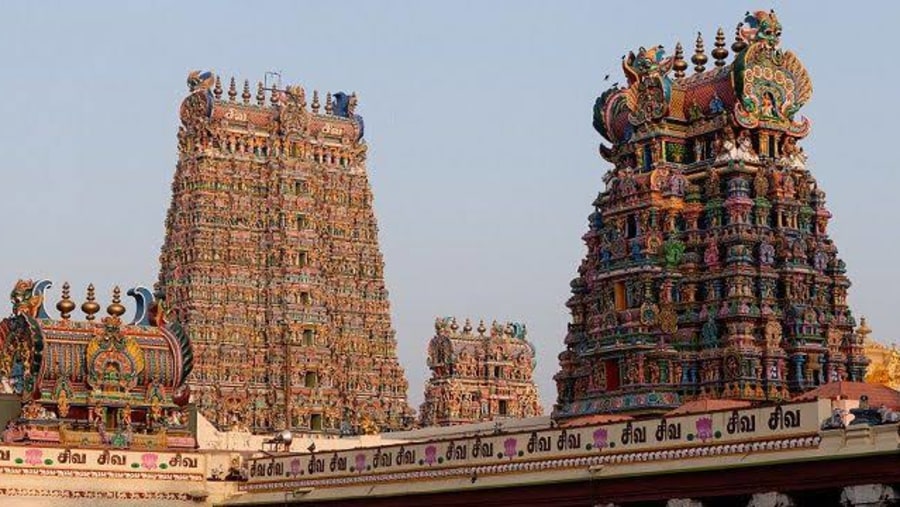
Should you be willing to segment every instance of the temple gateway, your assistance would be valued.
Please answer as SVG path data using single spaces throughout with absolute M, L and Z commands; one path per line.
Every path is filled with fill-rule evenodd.
M 722 398 L 775 403 L 830 382 L 863 381 L 867 364 L 860 335 L 854 332 L 855 320 L 848 309 L 846 268 L 826 230 L 831 214 L 800 142 L 810 131 L 811 122 L 799 113 L 812 94 L 811 79 L 797 55 L 778 47 L 782 26 L 773 12 L 760 12 L 749 14 L 736 32 L 730 55 L 722 29 L 716 34 L 710 67 L 701 35 L 690 58 L 695 73 L 688 75 L 688 63 L 680 42 L 670 58 L 660 46 L 642 47 L 622 60 L 628 86 L 608 88 L 595 102 L 593 126 L 608 143 L 600 145 L 600 154 L 613 167 L 604 175 L 605 186 L 595 200 L 585 240 L 588 252 L 571 284 L 573 294 L 567 304 L 572 315 L 556 380 L 559 393 L 553 416 L 562 419 L 598 413 L 660 414 L 691 400 Z

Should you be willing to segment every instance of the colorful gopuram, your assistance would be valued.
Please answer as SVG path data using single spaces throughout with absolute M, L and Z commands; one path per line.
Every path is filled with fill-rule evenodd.
M 828 382 L 864 380 L 867 361 L 846 300 L 850 283 L 826 227 L 831 216 L 799 141 L 810 132 L 810 120 L 797 114 L 813 93 L 809 75 L 796 55 L 779 47 L 782 26 L 773 12 L 749 13 L 736 31 L 731 62 L 723 30 L 717 31 L 709 69 L 702 36 L 697 35 L 692 76 L 680 42 L 672 57 L 665 56 L 662 46 L 644 47 L 622 59 L 627 86 L 613 85 L 595 101 L 593 126 L 610 145 L 600 145 L 601 156 L 613 166 L 606 174 L 584 237 L 588 252 L 571 284 L 573 295 L 567 304 L 572 316 L 557 376 L 558 400 L 553 413 L 558 419 L 607 412 L 660 413 L 696 398 L 729 398 L 755 401 L 780 400 Z
M 196 72 L 187 78 L 190 92 L 181 105 L 178 160 L 161 259 L 158 288 L 194 343 L 196 359 L 190 382 L 199 411 L 221 429 L 330 431 L 355 432 L 363 423 L 381 430 L 397 429 L 413 421 L 406 399 L 407 383 L 397 359 L 370 187 L 365 166 L 367 146 L 363 139 L 363 119 L 355 113 L 356 95 L 313 93 L 310 106 L 303 88 L 258 85 L 254 99 L 247 80 L 240 91 L 232 78 L 225 92 L 218 75 Z
M 47 281 L 34 282 L 27 280 L 17 283 L 11 294 L 14 314 L 0 322 L 0 419 L 5 425 L 2 442 L 15 444 L 152 449 L 194 449 L 196 441 L 190 428 L 189 392 L 184 380 L 191 372 L 193 356 L 190 342 L 177 322 L 167 322 L 160 305 L 148 289 L 139 287 L 127 292 L 136 299 L 137 314 L 129 325 L 120 320 L 126 311 L 120 300 L 120 290 L 116 288 L 106 316 L 98 321 L 96 314 L 102 309 L 95 299 L 93 285 L 89 286 L 86 300 L 81 306 L 87 321 L 77 322 L 70 319 L 77 304 L 70 299 L 68 283 L 63 286 L 63 296 L 56 306 L 61 314 L 60 319 L 52 319 L 44 307 L 44 291 L 52 285 Z M 10 394 L 14 397 L 14 404 L 8 403 Z
M 427 361 L 432 374 L 425 387 L 425 400 L 420 409 L 421 426 L 446 426 L 482 422 L 502 418 L 524 418 L 542 415 L 542 411 L 533 377 L 534 363 L 534 347 L 526 338 L 526 327 L 520 323 L 498 324 L 495 320 L 488 331 L 482 320 L 474 333 L 471 321 L 467 318 L 461 330 L 455 318 L 436 318 L 434 335 L 429 344 Z

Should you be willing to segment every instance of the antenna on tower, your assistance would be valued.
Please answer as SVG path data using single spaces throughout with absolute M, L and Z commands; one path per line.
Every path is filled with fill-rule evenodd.
M 268 90 L 272 90 L 272 84 L 276 88 L 281 88 L 281 75 L 280 71 L 267 71 L 264 75 L 264 89 Z M 272 77 L 272 82 L 269 81 L 270 77 Z

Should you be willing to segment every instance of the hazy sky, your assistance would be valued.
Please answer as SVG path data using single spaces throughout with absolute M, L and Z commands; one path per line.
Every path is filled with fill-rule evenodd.
M 410 401 L 418 408 L 427 372 L 424 355 L 436 315 L 524 321 L 538 352 L 537 378 L 545 407 L 556 401 L 552 380 L 566 327 L 569 284 L 585 251 L 581 237 L 607 165 L 596 153 L 600 137 L 590 128 L 593 99 L 613 81 L 625 81 L 618 66 L 624 52 L 661 43 L 671 52 L 679 39 L 690 53 L 698 30 L 703 32 L 708 53 L 719 25 L 726 29 L 729 45 L 745 11 L 775 7 L 784 27 L 783 46 L 798 53 L 814 80 L 813 100 L 801 112 L 813 120 L 812 134 L 803 144 L 834 217 L 830 230 L 854 282 L 849 301 L 856 315 L 867 315 L 876 336 L 889 341 L 900 334 L 900 316 L 894 295 L 900 283 L 897 168 L 898 72 L 893 52 L 900 2 L 789 2 L 471 2 L 146 2 L 25 2 L 0 4 L 0 168 L 0 289 L 7 291 L 18 277 L 48 278 L 57 282 L 49 297 L 51 307 L 63 280 L 69 280 L 80 303 L 89 280 L 95 283 L 105 306 L 112 286 L 154 283 L 176 159 L 177 112 L 189 70 L 204 69 L 256 82 L 269 70 L 281 71 L 284 82 L 327 91 L 357 91 L 370 147 L 369 167 L 401 360 L 410 380 Z

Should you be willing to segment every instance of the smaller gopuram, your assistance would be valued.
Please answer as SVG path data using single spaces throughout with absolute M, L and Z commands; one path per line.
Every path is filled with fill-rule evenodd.
M 130 324 L 124 324 L 122 318 L 126 311 L 121 302 L 121 290 L 116 286 L 105 317 L 97 318 L 101 308 L 95 297 L 93 284 L 88 287 L 86 301 L 80 306 L 87 319 L 83 322 L 72 321 L 71 314 L 78 306 L 70 298 L 68 282 L 62 286 L 62 299 L 55 305 L 61 315 L 59 320 L 51 318 L 44 306 L 44 293 L 52 284 L 48 281 L 19 280 L 10 295 L 14 314 L 0 322 L 0 422 L 4 425 L 3 442 L 36 445 L 154 449 L 192 449 L 197 445 L 194 433 L 190 428 L 189 391 L 184 382 L 192 368 L 193 358 L 191 345 L 180 325 L 167 321 L 161 304 L 147 288 L 139 287 L 127 291 L 136 301 L 136 314 Z
M 482 320 L 475 331 L 467 318 L 461 330 L 455 318 L 436 318 L 435 335 L 429 343 L 427 364 L 433 373 L 425 388 L 425 400 L 420 409 L 420 421 L 423 426 L 446 426 L 490 421 L 499 418 L 524 418 L 543 415 L 533 377 L 535 351 L 532 344 L 526 340 L 525 324 L 510 322 L 504 326 L 493 321 L 489 332 Z

